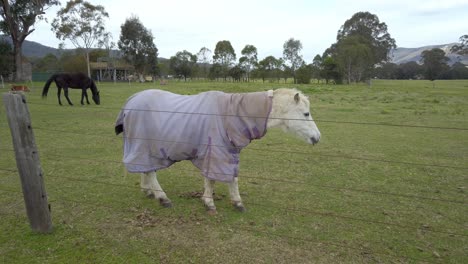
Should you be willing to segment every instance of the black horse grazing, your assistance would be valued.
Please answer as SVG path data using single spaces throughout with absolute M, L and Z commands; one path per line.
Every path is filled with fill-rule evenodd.
M 46 97 L 49 89 L 50 84 L 55 81 L 58 91 L 57 95 L 59 104 L 62 105 L 61 100 L 61 91 L 63 88 L 65 97 L 70 105 L 73 105 L 68 96 L 68 88 L 78 89 L 82 89 L 81 104 L 84 105 L 83 100 L 85 98 L 88 105 L 89 103 L 88 96 L 86 91 L 89 87 L 92 92 L 92 98 L 94 102 L 98 105 L 100 104 L 99 92 L 93 80 L 82 73 L 70 74 L 65 73 L 61 74 L 56 74 L 52 75 L 46 83 L 43 89 L 42 97 Z

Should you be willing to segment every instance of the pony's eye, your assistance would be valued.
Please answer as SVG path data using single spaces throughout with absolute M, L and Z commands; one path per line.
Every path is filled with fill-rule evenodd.
M 307 117 L 311 114 L 308 112 L 303 114 L 305 115 L 303 116 Z

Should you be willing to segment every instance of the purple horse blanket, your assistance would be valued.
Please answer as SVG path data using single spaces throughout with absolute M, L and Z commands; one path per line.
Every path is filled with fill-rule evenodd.
M 238 174 L 239 158 L 240 150 L 248 145 L 254 139 L 259 139 L 265 135 L 267 122 L 272 106 L 272 92 L 237 93 L 231 94 L 215 91 L 206 92 L 195 95 L 180 95 L 160 90 L 146 90 L 135 94 L 129 98 L 119 114 L 115 125 L 116 135 L 123 131 L 124 151 L 123 162 L 129 172 L 147 172 L 156 171 L 170 166 L 177 161 L 190 160 L 209 179 L 231 183 Z

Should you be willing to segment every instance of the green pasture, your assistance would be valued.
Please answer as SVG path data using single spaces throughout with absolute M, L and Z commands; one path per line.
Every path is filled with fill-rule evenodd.
M 143 89 L 156 88 L 187 94 L 211 90 L 231 92 L 252 92 L 293 85 L 272 83 L 170 82 L 162 87 L 158 84 L 99 83 L 101 105 L 80 106 L 80 90 L 70 91 L 75 106 L 58 106 L 54 84 L 46 101 L 40 98 L 43 83 L 28 83 L 32 91 L 26 94 L 52 212 L 53 233 L 46 235 L 33 233 L 30 229 L 25 209 L 3 102 L 0 108 L 0 263 L 377 263 L 468 263 L 468 81 L 392 81 L 374 80 L 368 85 L 298 85 L 299 89 L 310 96 L 312 114 L 322 134 L 322 141 L 316 146 L 307 145 L 301 141 L 278 130 L 270 130 L 265 137 L 254 142 L 241 152 L 240 191 L 248 212 L 239 213 L 230 204 L 227 186 L 217 183 L 216 193 L 218 214 L 213 217 L 207 214 L 199 197 L 203 187 L 203 179 L 190 162 L 181 162 L 158 173 L 160 182 L 174 204 L 173 208 L 165 209 L 153 200 L 147 199 L 139 190 L 139 175 L 125 173 L 121 163 L 122 139 L 114 134 L 114 120 L 128 96 Z

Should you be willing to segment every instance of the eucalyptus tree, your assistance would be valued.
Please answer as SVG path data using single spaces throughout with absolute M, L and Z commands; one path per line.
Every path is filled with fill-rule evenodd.
M 368 74 L 371 69 L 368 62 L 373 60 L 373 53 L 370 46 L 371 46 L 367 41 L 367 40 L 358 35 L 351 35 L 344 38 L 338 43 L 337 48 L 338 53 L 337 60 L 343 68 L 344 75 L 347 79 L 347 83 L 349 84 L 354 81 L 360 81 L 366 73 Z
M 257 57 L 258 53 L 256 47 L 252 45 L 247 45 L 242 49 L 241 53 L 243 56 L 239 59 L 239 63 L 244 72 L 247 74 L 247 81 L 250 81 L 250 75 L 251 71 L 255 68 L 258 62 L 258 58 Z
M 157 58 L 158 50 L 153 41 L 154 38 L 150 30 L 144 27 L 137 16 L 132 16 L 126 19 L 125 23 L 121 25 L 121 32 L 118 44 L 119 49 L 123 52 L 125 60 L 129 63 L 134 66 L 135 70 L 140 76 L 140 80 L 142 80 L 143 76 L 147 71 L 154 75 L 158 73 Z
M 14 64 L 13 51 L 11 46 L 10 43 L 5 40 L 1 39 L 0 40 L 0 76 L 8 75 L 13 72 Z
M 459 38 L 460 44 L 454 45 L 451 49 L 452 52 L 462 55 L 468 55 L 468 34 L 466 35 L 464 35 Z
M 196 56 L 197 56 L 197 61 L 201 66 L 203 70 L 202 73 L 203 73 L 203 77 L 206 78 L 208 74 L 208 68 L 211 61 L 210 59 L 212 56 L 212 51 L 209 49 L 205 47 L 202 47 Z
M 87 67 L 88 76 L 91 77 L 89 58 L 89 54 L 93 47 L 101 45 L 106 37 L 108 38 L 110 33 L 106 32 L 105 27 L 105 18 L 108 18 L 109 16 L 104 7 L 100 5 L 95 5 L 83 0 L 72 0 L 67 2 L 65 7 L 61 8 L 57 13 L 57 17 L 52 21 L 52 29 L 55 33 L 57 38 L 63 41 L 68 40 L 77 48 L 82 48 L 85 54 Z
M 293 38 L 288 39 L 283 45 L 283 58 L 286 65 L 287 65 L 291 72 L 294 79 L 294 83 L 296 83 L 296 72 L 304 63 L 304 61 L 301 54 L 300 53 L 302 49 L 302 44 L 300 40 L 296 40 Z
M 258 67 L 257 69 L 258 75 L 262 80 L 264 83 L 266 78 L 275 78 L 279 80 L 280 72 L 280 68 L 282 63 L 282 59 L 278 59 L 273 56 L 267 56 L 262 60 L 258 62 Z
M 14 66 L 15 76 L 14 75 L 15 80 L 20 81 L 24 80 L 23 67 L 22 45 L 25 39 L 35 30 L 34 26 L 39 20 L 43 20 L 45 19 L 44 15 L 46 10 L 53 6 L 60 4 L 59 0 L 0 0 L 1 7 L 0 10 L 0 17 L 3 19 L 0 22 L 0 31 L 11 36 L 13 47 Z
M 229 40 L 222 40 L 224 41 L 219 41 L 216 45 L 213 57 L 213 62 L 214 64 L 218 64 L 221 68 L 221 73 L 225 80 L 229 73 L 229 70 L 233 64 L 234 64 L 236 59 L 236 55 L 234 50 Z
M 438 77 L 443 71 L 448 69 L 447 61 L 448 63 L 449 58 L 445 56 L 445 52 L 441 49 L 435 47 L 434 49 L 422 51 L 421 56 L 422 56 L 421 61 L 423 62 L 423 66 L 425 70 L 425 77 L 432 81 L 438 78 Z
M 323 61 L 322 57 L 318 54 L 313 58 L 312 67 L 312 77 L 317 79 L 318 83 L 320 83 L 322 66 Z
M 323 57 L 331 56 L 340 64 L 341 68 L 346 74 L 348 78 L 348 82 L 352 80 L 359 81 L 368 77 L 370 72 L 375 66 L 386 63 L 390 60 L 390 53 L 392 49 L 396 48 L 396 42 L 391 36 L 385 23 L 380 21 L 377 16 L 368 12 L 358 12 L 345 22 L 338 31 L 336 43 L 332 44 L 330 48 L 326 50 Z
M 176 55 L 171 57 L 170 60 L 170 68 L 174 73 L 175 74 L 179 76 L 183 76 L 185 81 L 186 81 L 188 77 L 192 76 L 195 67 L 197 62 L 197 56 L 185 50 L 181 52 L 177 52 Z

